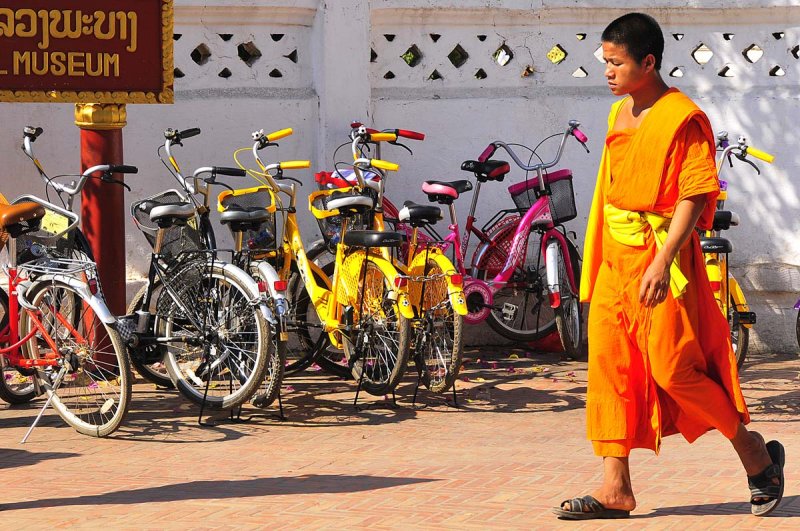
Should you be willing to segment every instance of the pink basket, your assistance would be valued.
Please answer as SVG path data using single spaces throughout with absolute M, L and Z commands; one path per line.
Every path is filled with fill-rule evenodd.
M 563 169 L 543 175 L 550 203 L 550 208 L 554 223 L 563 223 L 575 218 L 577 214 L 572 183 L 572 172 L 568 169 Z M 537 201 L 540 195 L 538 176 L 510 186 L 508 190 L 518 209 L 527 210 Z

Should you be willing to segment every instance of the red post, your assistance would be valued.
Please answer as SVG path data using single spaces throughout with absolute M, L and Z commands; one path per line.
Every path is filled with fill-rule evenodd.
M 122 186 L 89 179 L 83 190 L 81 200 L 81 212 L 82 228 L 92 249 L 97 266 L 100 281 L 107 304 L 111 312 L 116 315 L 124 315 L 126 308 L 126 274 L 124 190 Z M 81 131 L 81 171 L 98 164 L 123 164 L 122 128 L 126 122 L 126 110 L 124 104 L 76 104 L 75 121 Z M 123 176 L 116 173 L 115 178 L 121 180 Z

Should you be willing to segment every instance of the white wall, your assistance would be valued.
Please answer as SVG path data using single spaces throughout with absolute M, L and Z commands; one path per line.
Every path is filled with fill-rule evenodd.
M 126 162 L 140 166 L 140 175 L 129 177 L 131 201 L 172 185 L 155 155 L 164 127 L 201 127 L 202 136 L 188 140 L 178 156 L 186 168 L 230 164 L 233 149 L 248 144 L 250 130 L 294 127 L 296 135 L 281 142 L 280 159 L 311 158 L 315 169 L 330 169 L 333 148 L 346 139 L 349 120 L 360 117 L 380 128 L 395 127 L 420 130 L 429 135 L 412 157 L 399 150 L 386 150 L 383 156 L 401 163 L 401 171 L 389 184 L 389 194 L 398 199 L 424 200 L 418 186 L 422 180 L 468 178 L 459 168 L 460 161 L 477 156 L 489 141 L 499 139 L 533 145 L 574 117 L 582 122 L 592 152 L 588 155 L 576 144 L 569 145 L 562 163 L 574 171 L 579 217 L 569 224 L 582 236 L 606 125 L 607 110 L 613 99 L 604 86 L 603 66 L 594 56 L 603 27 L 617 15 L 637 8 L 658 18 L 668 39 L 662 71 L 667 80 L 697 100 L 716 128 L 747 136 L 757 146 L 776 154 L 776 163 L 757 176 L 742 166 L 731 175 L 729 206 L 742 216 L 742 226 L 728 233 L 736 248 L 732 262 L 759 317 L 752 346 L 771 351 L 795 351 L 793 302 L 800 292 L 800 212 L 798 135 L 793 126 L 800 121 L 798 82 L 800 75 L 800 8 L 795 1 L 661 1 L 635 3 L 618 1 L 426 0 L 318 1 L 176 0 L 175 65 L 185 76 L 175 80 L 176 103 L 171 106 L 129 105 L 125 141 Z M 31 165 L 18 148 L 23 124 L 41 125 L 47 130 L 35 147 L 45 166 L 53 173 L 74 171 L 79 165 L 77 128 L 72 125 L 72 105 L 0 104 L 0 148 L 5 155 L 0 185 L 7 196 L 44 189 Z M 504 187 L 523 178 L 521 172 L 512 172 L 510 182 L 485 187 L 480 210 L 487 214 L 511 204 Z M 129 279 L 139 278 L 145 266 L 146 244 L 131 224 L 128 228 Z M 237 46 L 252 42 L 262 55 L 250 67 L 238 57 Z M 715 53 L 706 65 L 697 64 L 690 53 L 703 42 Z M 514 56 L 503 68 L 494 62 L 491 55 L 504 43 Z M 400 56 L 414 43 L 422 54 L 418 65 L 410 68 Z M 569 54 L 563 62 L 553 65 L 545 55 L 557 43 Z M 741 53 L 753 43 L 764 49 L 763 57 L 752 65 Z M 446 57 L 459 44 L 469 56 L 458 69 Z M 190 53 L 202 43 L 212 52 L 203 65 L 195 64 Z M 316 238 L 316 225 L 308 215 L 304 227 L 309 241 Z M 684 72 L 681 78 L 668 76 L 676 66 Z M 717 75 L 728 64 L 734 77 Z M 775 66 L 781 66 L 784 76 L 769 75 Z M 577 68 L 584 68 L 587 77 L 572 77 Z M 458 208 L 463 217 L 469 204 L 465 200 Z M 311 172 L 302 176 L 311 191 Z M 428 79 L 435 69 L 442 79 Z M 218 77 L 226 67 L 231 77 Z M 522 77 L 527 66 L 534 73 Z M 486 76 L 474 77 L 480 68 Z

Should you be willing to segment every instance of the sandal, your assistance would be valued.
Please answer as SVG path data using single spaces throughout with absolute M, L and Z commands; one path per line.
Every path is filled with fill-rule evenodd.
M 577 520 L 602 519 L 617 519 L 628 518 L 630 515 L 630 511 L 617 509 L 608 509 L 602 505 L 599 501 L 590 495 L 587 495 L 581 498 L 574 498 L 569 500 L 565 500 L 559 507 L 553 508 L 553 512 L 562 519 Z M 569 503 L 569 509 L 563 509 L 564 504 Z
M 748 484 L 751 494 L 751 513 L 756 516 L 763 517 L 773 512 L 783 498 L 785 482 L 784 476 L 785 450 L 782 444 L 776 440 L 766 443 L 767 450 L 772 460 L 773 464 L 764 469 L 760 474 L 753 476 L 748 476 Z M 776 478 L 780 479 L 779 484 L 772 482 Z M 768 498 L 765 500 L 757 500 L 757 498 Z

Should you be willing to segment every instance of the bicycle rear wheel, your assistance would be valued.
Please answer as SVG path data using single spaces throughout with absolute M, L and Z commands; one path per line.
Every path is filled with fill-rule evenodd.
M 112 326 L 102 321 L 73 286 L 56 279 L 35 284 L 27 291 L 27 298 L 37 309 L 37 316 L 42 326 L 23 347 L 24 356 L 31 359 L 58 360 L 60 365 L 37 369 L 38 382 L 50 397 L 54 408 L 65 422 L 83 434 L 99 437 L 107 436 L 116 430 L 124 419 L 130 403 L 132 374 L 125 348 L 119 336 Z M 20 318 L 20 335 L 24 336 L 36 327 L 33 315 L 27 311 Z M 55 351 L 45 338 L 49 339 L 58 347 Z
M 532 229 L 520 252 L 523 258 L 514 270 L 508 283 L 494 294 L 494 306 L 487 318 L 487 322 L 493 330 L 503 336 L 516 341 L 525 342 L 534 341 L 547 336 L 557 328 L 555 314 L 549 303 L 544 260 L 541 255 L 541 233 Z M 492 238 L 493 245 L 484 253 L 475 267 L 475 277 L 488 283 L 501 271 L 512 248 L 516 224 L 505 224 Z
M 557 256 L 557 266 L 559 285 L 560 304 L 555 310 L 556 324 L 565 353 L 572 359 L 583 360 L 587 358 L 582 348 L 582 313 L 577 287 L 574 290 L 570 283 L 564 255 L 560 247 Z M 577 251 L 573 246 L 569 246 L 569 258 L 572 269 L 575 274 L 576 287 L 579 286 L 580 278 L 580 261 Z
M 455 312 L 450 301 L 446 279 L 441 268 L 433 258 L 428 258 L 425 268 L 424 295 L 419 305 L 420 317 L 413 322 L 414 336 L 413 340 L 415 359 L 422 383 L 433 393 L 443 393 L 451 388 L 457 377 L 461 367 L 463 352 L 463 339 L 462 335 L 463 317 Z M 409 289 L 412 293 L 417 290 L 421 294 L 423 289 L 422 282 L 412 282 Z M 420 299 L 420 295 L 413 294 L 412 300 Z
M 129 348 L 130 360 L 137 373 L 145 379 L 159 387 L 173 390 L 174 386 L 165 366 L 163 359 L 166 352 L 166 345 L 155 344 L 137 348 Z M 150 308 L 143 308 L 144 297 L 148 286 L 143 286 L 134 296 L 126 311 L 129 316 L 139 310 L 149 311 L 152 315 L 156 313 L 155 309 L 162 287 L 161 281 L 157 278 L 153 282 Z M 154 329 L 158 331 L 159 323 L 154 323 Z
M 266 375 L 260 386 L 253 396 L 251 402 L 254 406 L 262 408 L 269 407 L 278 398 L 285 373 L 287 349 L 287 341 L 279 341 L 277 333 L 273 328 L 270 334 L 273 355 L 269 357 L 269 361 Z
M 735 302 L 730 296 L 728 321 L 730 332 L 730 337 L 737 364 L 737 368 L 741 369 L 746 358 L 749 346 L 749 329 L 736 319 L 734 319 L 734 313 L 737 309 Z
M 360 268 L 353 268 L 357 273 L 350 278 L 349 282 L 358 282 L 358 296 L 353 305 L 355 312 L 354 329 L 343 341 L 345 353 L 351 364 L 353 377 L 360 382 L 363 389 L 370 394 L 380 396 L 392 392 L 403 376 L 407 363 L 410 346 L 409 321 L 397 312 L 396 302 L 388 297 L 393 288 L 392 282 L 374 262 L 364 259 L 364 254 L 348 257 L 343 267 L 347 268 L 349 261 L 361 260 Z
M 9 404 L 16 405 L 27 403 L 34 399 L 36 395 L 33 372 L 32 370 L 27 374 L 9 365 L 6 356 L 0 354 L 0 398 Z M 9 319 L 8 315 L 9 303 L 8 296 L 4 290 L 0 289 L 0 333 L 8 333 Z
M 164 359 L 166 368 L 176 388 L 190 401 L 214 409 L 227 409 L 239 406 L 253 396 L 263 380 L 275 354 L 270 337 L 270 328 L 258 305 L 253 303 L 261 297 L 248 286 L 246 273 L 235 274 L 221 264 L 194 261 L 169 274 L 157 305 L 156 321 L 164 324 L 155 330 L 171 339 Z

